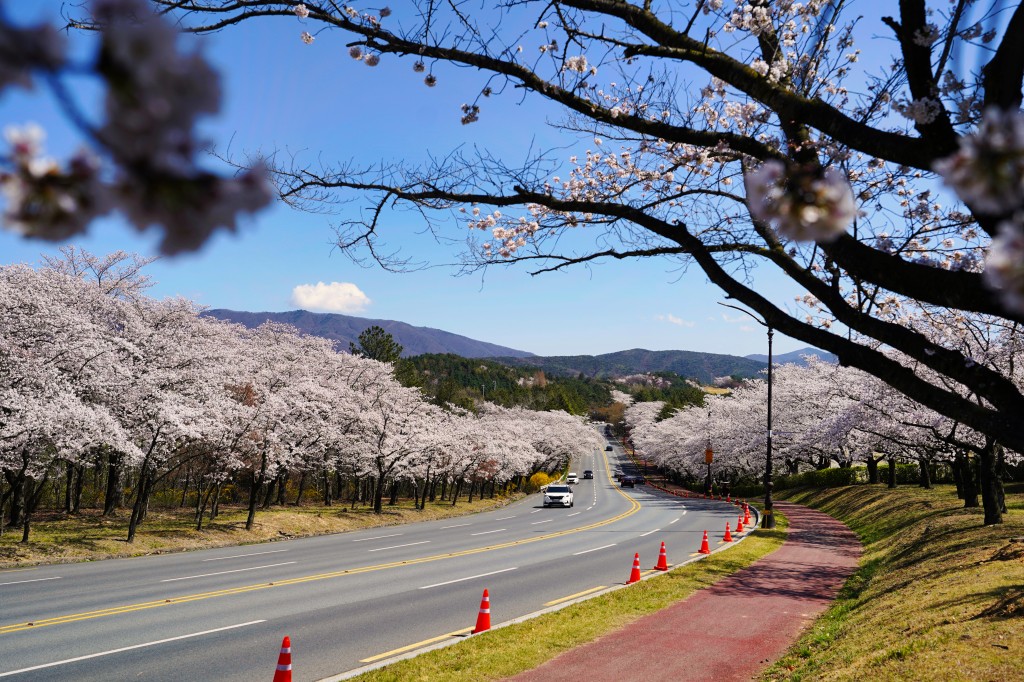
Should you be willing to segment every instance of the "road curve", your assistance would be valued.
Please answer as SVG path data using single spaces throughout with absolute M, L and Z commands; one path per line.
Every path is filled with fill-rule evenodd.
M 629 466 L 618 447 L 612 452 L 596 452 L 573 464 L 580 470 L 593 469 L 596 477 L 574 486 L 576 501 L 572 509 L 543 509 L 539 494 L 500 509 L 464 517 L 281 542 L 167 555 L 0 572 L 0 679 L 55 680 L 204 678 L 222 680 L 252 680 L 272 674 L 283 635 L 291 636 L 295 680 L 315 680 L 350 670 L 424 642 L 464 636 L 474 624 L 483 588 L 489 589 L 494 624 L 531 613 L 566 598 L 627 580 L 635 551 L 640 553 L 644 569 L 654 566 L 662 540 L 667 544 L 670 562 L 683 560 L 698 547 L 703 529 L 719 535 L 727 522 L 735 522 L 735 508 L 720 502 L 672 498 L 644 486 L 622 491 L 611 477 L 613 467 Z

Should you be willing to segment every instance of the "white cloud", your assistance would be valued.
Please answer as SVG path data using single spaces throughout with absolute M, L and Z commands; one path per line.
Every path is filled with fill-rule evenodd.
M 668 322 L 675 325 L 691 328 L 695 326 L 694 322 L 682 319 L 670 313 L 669 314 L 659 315 L 656 316 L 656 320 Z
M 292 291 L 291 303 L 305 310 L 341 313 L 356 313 L 362 311 L 373 302 L 355 284 L 343 282 L 333 282 L 328 284 L 319 281 L 316 285 L 304 284 L 296 286 Z

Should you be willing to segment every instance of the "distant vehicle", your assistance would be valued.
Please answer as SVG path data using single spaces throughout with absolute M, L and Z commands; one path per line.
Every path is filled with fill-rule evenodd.
M 574 472 L 569 472 L 565 481 L 569 484 L 576 484 L 580 481 L 578 475 Z
M 614 475 L 615 479 L 620 482 L 621 482 L 625 475 L 622 471 L 617 471 Z
M 583 478 L 586 479 L 592 479 L 594 478 L 593 471 L 591 470 L 585 470 L 583 473 Z
M 620 481 L 622 487 L 635 487 L 634 479 L 630 476 L 623 476 Z
M 605 449 L 605 451 L 613 451 L 613 446 L 609 445 L 607 445 Z
M 568 485 L 558 484 L 550 484 L 544 492 L 543 506 L 547 507 L 555 505 L 566 507 L 573 507 L 574 502 L 572 489 Z

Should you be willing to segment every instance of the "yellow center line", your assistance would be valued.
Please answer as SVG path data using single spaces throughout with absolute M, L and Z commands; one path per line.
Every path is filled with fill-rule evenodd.
M 606 588 L 607 586 L 602 585 L 561 598 L 550 601 L 543 604 L 545 606 L 552 606 L 558 604 L 599 591 Z
M 450 638 L 469 633 L 474 629 L 472 626 L 463 629 L 425 640 L 360 660 L 359 663 L 370 663 L 413 650 Z
M 632 498 L 623 494 L 631 505 L 630 509 L 614 517 L 577 528 L 554 532 L 543 535 L 482 547 L 412 559 L 273 581 L 140 603 L 117 606 L 104 609 L 0 626 L 0 635 L 43 627 L 116 615 L 218 597 L 231 596 L 268 588 L 292 585 L 432 562 L 445 559 L 461 557 L 528 544 L 590 530 L 612 524 L 636 513 L 642 506 Z M 607 470 L 608 464 L 606 456 L 605 463 Z

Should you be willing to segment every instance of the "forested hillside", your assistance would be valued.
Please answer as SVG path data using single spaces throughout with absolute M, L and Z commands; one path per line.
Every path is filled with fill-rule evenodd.
M 652 351 L 641 348 L 593 356 L 587 355 L 516 358 L 512 357 L 498 357 L 494 359 L 502 363 L 517 366 L 532 366 L 543 370 L 549 375 L 575 375 L 582 374 L 588 377 L 604 378 L 642 373 L 670 372 L 708 384 L 718 377 L 724 376 L 755 377 L 766 368 L 766 363 L 737 356 L 689 351 Z
M 549 376 L 543 369 L 528 366 L 514 367 L 490 360 L 471 359 L 449 354 L 427 354 L 401 360 L 399 375 L 408 383 L 417 385 L 439 403 L 449 403 L 470 409 L 484 400 L 508 407 L 519 406 L 536 410 L 565 410 L 573 414 L 588 414 L 604 420 L 607 408 L 614 402 L 612 391 L 621 391 L 640 401 L 660 400 L 674 407 L 703 403 L 703 391 L 679 376 L 669 372 L 657 374 L 635 374 L 614 378 L 593 378 L 578 374 L 573 376 L 557 375 Z

